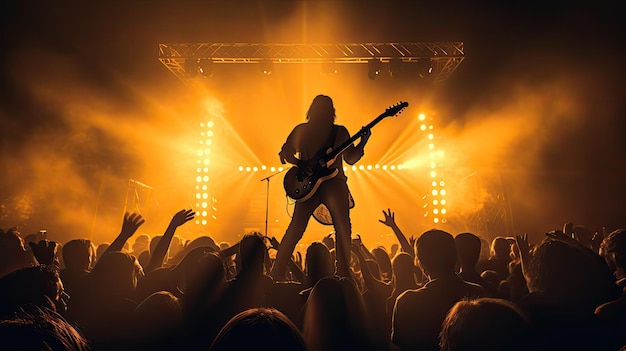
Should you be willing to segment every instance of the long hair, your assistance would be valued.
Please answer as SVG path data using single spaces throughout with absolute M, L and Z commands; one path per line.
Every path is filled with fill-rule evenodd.
M 306 116 L 306 120 L 313 123 L 329 124 L 333 124 L 336 115 L 335 110 L 332 99 L 328 96 L 319 94 L 315 97 L 312 102 L 307 112 Z

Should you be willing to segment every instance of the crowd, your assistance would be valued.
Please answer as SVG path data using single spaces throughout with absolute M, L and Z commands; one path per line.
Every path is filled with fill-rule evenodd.
M 280 280 L 270 275 L 278 239 L 248 232 L 238 243 L 217 243 L 207 235 L 187 242 L 176 235 L 176 229 L 195 217 L 193 210 L 184 209 L 175 214 L 163 235 L 135 235 L 145 220 L 139 213 L 125 214 L 119 235 L 109 244 L 97 245 L 81 237 L 60 244 L 34 235 L 22 236 L 17 227 L 0 231 L 0 350 L 320 350 L 521 350 L 626 350 L 626 229 L 603 234 L 569 223 L 556 230 L 548 230 L 541 242 L 531 243 L 526 236 L 498 236 L 489 241 L 470 232 L 452 234 L 435 228 L 413 238 L 405 235 L 396 223 L 392 210 L 384 210 L 380 222 L 393 230 L 398 243 L 389 248 L 381 246 L 368 248 L 358 235 L 352 237 L 350 275 L 337 276 L 332 235 L 308 244 L 305 254 L 295 253 Z

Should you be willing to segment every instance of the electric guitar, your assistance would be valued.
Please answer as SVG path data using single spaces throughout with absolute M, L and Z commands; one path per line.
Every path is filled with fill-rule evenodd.
M 337 157 L 358 139 L 384 118 L 394 116 L 402 112 L 408 106 L 408 102 L 400 102 L 388 108 L 384 112 L 339 146 L 334 149 L 330 148 L 321 150 L 312 158 L 306 163 L 312 166 L 307 170 L 298 168 L 297 166 L 291 167 L 286 173 L 284 177 L 283 183 L 287 196 L 297 201 L 305 201 L 311 197 L 319 187 L 321 183 L 336 176 L 339 173 L 337 168 L 332 167 Z

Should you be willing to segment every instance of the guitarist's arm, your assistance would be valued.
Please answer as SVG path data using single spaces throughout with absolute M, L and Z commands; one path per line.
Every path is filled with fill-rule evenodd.
M 279 154 L 280 160 L 282 164 L 288 163 L 294 165 L 303 170 L 308 168 L 309 164 L 305 161 L 300 159 L 295 156 L 297 150 L 294 141 L 295 136 L 300 126 L 297 126 L 290 134 L 287 139 L 283 145 Z
M 353 144 L 348 146 L 343 153 L 343 158 L 348 164 L 353 165 L 361 159 L 364 154 L 364 148 L 368 140 L 371 135 L 371 130 L 367 129 L 363 129 L 359 132 L 360 136 L 360 142 L 355 146 Z M 346 128 L 343 127 L 338 130 L 340 140 L 349 140 L 350 136 Z

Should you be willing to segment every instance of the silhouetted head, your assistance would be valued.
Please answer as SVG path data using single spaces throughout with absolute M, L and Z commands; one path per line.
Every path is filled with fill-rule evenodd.
M 214 351 L 248 350 L 271 351 L 305 351 L 307 348 L 301 333 L 295 325 L 281 312 L 272 308 L 253 308 L 242 312 L 232 317 L 220 331 L 209 350 Z
M 149 244 L 151 238 L 149 234 L 143 233 L 145 234 L 141 234 L 136 237 L 132 246 L 132 250 L 134 255 L 138 256 L 141 252 L 148 250 Z
M 532 343 L 530 323 L 516 306 L 507 300 L 488 298 L 472 300 L 464 300 L 457 302 L 449 312 L 444 322 L 440 336 L 441 351 L 471 351 L 475 350 L 488 351 L 496 351 L 505 350 L 516 351 L 531 350 Z
M 474 270 L 480 256 L 481 246 L 481 240 L 475 235 L 471 233 L 460 233 L 455 237 L 455 241 L 458 255 L 459 261 L 461 265 L 464 269 L 469 269 Z
M 324 95 L 317 95 L 313 100 L 307 112 L 306 118 L 309 122 L 325 124 L 332 124 L 335 119 L 335 110 L 332 99 L 328 96 Z
M 74 327 L 58 314 L 50 310 L 36 309 L 28 312 L 20 311 L 10 319 L 0 319 L 0 338 L 4 347 L 8 347 L 15 350 L 35 350 L 58 351 L 86 351 L 90 349 L 86 340 Z
M 265 244 L 263 237 L 260 233 L 250 233 L 245 235 L 241 240 L 238 253 L 241 266 L 240 271 L 254 271 L 258 273 L 263 273 L 264 264 L 267 253 L 267 247 Z
M 144 275 L 143 269 L 134 256 L 128 253 L 119 251 L 114 251 L 104 254 L 97 264 L 93 269 L 89 278 L 95 283 L 95 286 L 103 292 L 127 298 L 131 297 L 137 285 L 137 281 Z
M 179 299 L 169 292 L 163 291 L 159 291 L 150 295 L 136 307 L 131 316 L 131 325 L 135 333 L 134 337 L 144 343 L 167 342 L 171 342 L 175 334 L 181 326 L 183 317 L 181 305 Z
M 497 237 L 493 239 L 491 246 L 491 257 L 500 259 L 511 260 L 511 244 L 509 240 L 504 237 Z
M 454 238 L 450 233 L 441 230 L 433 229 L 423 233 L 417 240 L 415 244 L 416 255 L 420 265 L 428 276 L 454 274 L 457 260 L 457 255 L 456 246 Z
M 110 243 L 100 243 L 96 248 L 96 261 L 98 261 L 104 254 L 110 245 Z
M 95 246 L 89 239 L 74 239 L 69 241 L 64 245 L 62 254 L 64 263 L 66 268 L 72 270 L 78 270 L 85 271 L 89 270 L 92 264 L 95 260 L 96 250 Z
M 386 250 L 383 246 L 377 246 L 371 250 L 372 255 L 374 256 L 379 267 L 381 273 L 383 277 L 387 280 L 391 279 L 392 273 L 391 260 L 389 255 Z
M 305 308 L 303 327 L 303 334 L 310 350 L 363 350 L 369 339 L 365 325 L 365 315 L 362 297 L 354 281 L 350 278 L 332 278 L 328 277 L 320 280 L 312 289 Z
M 593 311 L 595 307 L 616 297 L 617 286 L 611 271 L 605 263 L 579 247 L 557 240 L 546 240 L 534 249 L 524 272 L 526 277 L 528 289 L 532 292 L 541 292 L 562 304 L 574 305 L 581 308 Z
M 39 265 L 37 266 L 25 267 L 10 273 L 0 279 L 0 314 L 5 315 L 8 313 L 14 312 L 21 308 L 31 307 L 52 308 L 64 313 L 65 305 L 63 285 L 56 269 L 45 265 Z
M 305 268 L 309 285 L 313 286 L 316 282 L 325 277 L 332 277 L 334 273 L 334 267 L 328 247 L 322 243 L 317 241 L 311 243 L 307 248 L 305 259 Z
M 0 229 L 0 277 L 17 269 L 24 267 L 29 264 L 30 261 L 28 253 L 25 249 L 24 242 L 18 231 L 11 229 L 5 232 Z
M 393 273 L 397 282 L 400 281 L 404 281 L 408 279 L 414 283 L 415 283 L 414 270 L 413 257 L 409 254 L 405 252 L 399 252 L 392 260 Z
M 612 232 L 607 236 L 603 240 L 600 247 L 600 253 L 604 258 L 610 268 L 612 269 L 617 280 L 626 278 L 626 229 L 619 229 Z

